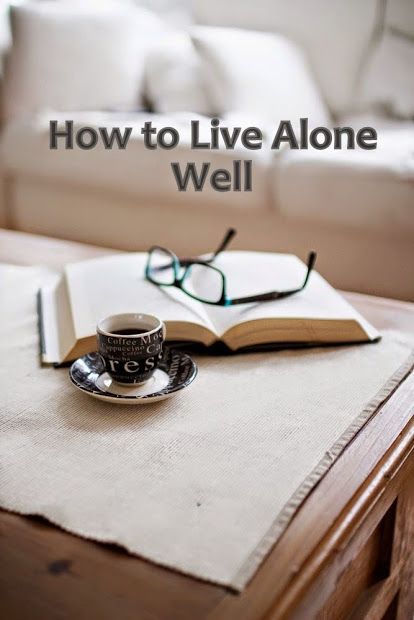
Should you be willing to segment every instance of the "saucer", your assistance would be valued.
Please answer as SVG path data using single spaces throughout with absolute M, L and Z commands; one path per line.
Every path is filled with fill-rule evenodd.
M 166 399 L 189 385 L 195 378 L 197 374 L 197 366 L 190 356 L 178 350 L 167 348 L 159 365 L 150 378 L 142 384 L 122 384 L 115 382 L 105 370 L 104 364 L 98 352 L 92 352 L 77 359 L 72 365 L 69 372 L 70 379 L 77 388 L 93 397 L 104 401 L 130 405 L 135 404 L 145 404 Z

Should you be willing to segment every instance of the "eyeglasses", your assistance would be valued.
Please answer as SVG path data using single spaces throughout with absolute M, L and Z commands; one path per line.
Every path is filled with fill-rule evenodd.
M 311 273 L 314 267 L 317 255 L 314 251 L 310 251 L 307 262 L 307 269 L 303 283 L 299 287 L 281 291 L 276 290 L 256 295 L 231 299 L 226 294 L 226 276 L 220 269 L 211 264 L 215 259 L 228 245 L 236 233 L 236 229 L 230 228 L 217 249 L 208 258 L 187 258 L 179 259 L 171 250 L 158 246 L 152 246 L 149 251 L 145 272 L 146 279 L 158 286 L 172 286 L 179 289 L 192 298 L 203 303 L 227 307 L 240 304 L 264 301 L 271 301 L 288 297 L 301 291 L 306 287 Z

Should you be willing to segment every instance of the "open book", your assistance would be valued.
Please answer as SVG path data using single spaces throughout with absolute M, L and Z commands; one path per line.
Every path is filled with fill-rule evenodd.
M 63 363 L 96 349 L 95 327 L 98 321 L 111 314 L 130 312 L 142 312 L 156 315 L 165 322 L 167 329 L 167 340 L 195 342 L 209 346 L 220 340 L 232 350 L 269 344 L 317 344 L 374 341 L 379 337 L 379 333 L 317 273 L 313 271 L 307 286 L 302 292 L 285 299 L 227 307 L 212 306 L 196 301 L 174 287 L 159 287 L 145 280 L 144 271 L 147 253 L 123 253 L 67 265 L 60 280 L 39 292 L 40 322 L 42 336 L 43 362 L 48 363 Z M 302 283 L 306 269 L 305 265 L 294 255 L 270 253 L 232 251 L 221 253 L 213 263 L 226 273 L 229 297 L 238 297 L 291 288 Z

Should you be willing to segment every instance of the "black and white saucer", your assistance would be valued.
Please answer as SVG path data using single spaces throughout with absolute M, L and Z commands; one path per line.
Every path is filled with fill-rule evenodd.
M 99 354 L 95 352 L 90 353 L 79 358 L 72 364 L 69 373 L 71 380 L 77 388 L 93 397 L 104 401 L 130 405 L 135 404 L 146 404 L 168 398 L 178 391 L 190 385 L 197 375 L 197 366 L 190 356 L 178 350 L 166 348 L 163 357 L 151 378 L 144 383 L 136 385 L 125 385 L 115 382 L 105 370 L 104 364 Z

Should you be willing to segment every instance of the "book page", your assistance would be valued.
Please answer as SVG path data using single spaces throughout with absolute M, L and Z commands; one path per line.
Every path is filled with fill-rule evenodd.
M 145 279 L 144 272 L 148 253 L 127 253 L 118 255 L 94 259 L 68 265 L 65 270 L 73 317 L 73 322 L 77 339 L 88 337 L 95 333 L 97 323 L 102 319 L 112 314 L 132 312 L 141 312 L 155 315 L 165 322 L 187 322 L 202 326 L 211 331 L 215 330 L 203 305 L 189 297 L 174 287 L 158 287 Z M 167 338 L 169 336 L 167 324 Z
M 378 334 L 341 295 L 334 290 L 315 270 L 311 275 L 305 290 L 285 299 L 255 303 L 243 304 L 232 307 L 221 307 L 209 306 L 207 311 L 219 337 L 234 326 L 247 322 L 260 319 L 311 319 L 357 320 L 370 337 L 375 338 Z M 298 287 L 303 283 L 306 272 L 306 265 L 294 255 L 270 253 L 233 251 L 221 253 L 214 262 L 214 265 L 222 270 L 226 276 L 228 297 L 233 298 L 259 294 L 276 290 L 281 291 Z M 198 288 L 196 282 L 193 287 Z

